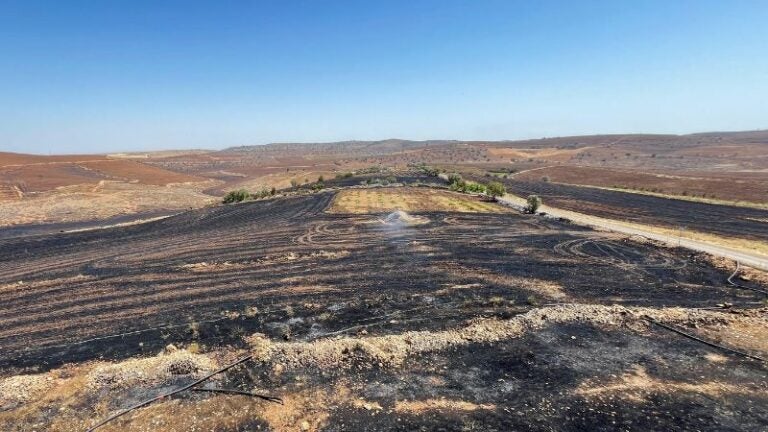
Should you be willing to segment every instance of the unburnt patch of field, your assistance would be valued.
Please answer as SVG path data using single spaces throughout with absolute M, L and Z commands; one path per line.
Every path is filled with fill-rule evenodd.
M 143 217 L 161 214 L 168 214 L 193 208 L 198 208 L 219 200 L 204 193 L 205 189 L 217 183 L 210 180 L 205 182 L 167 185 L 163 186 L 115 181 L 102 181 L 95 185 L 77 185 L 61 187 L 56 190 L 39 193 L 19 199 L 0 202 L 0 227 L 18 226 L 27 231 L 36 231 L 33 225 L 48 224 L 55 226 L 67 226 L 109 224 L 109 219 L 133 216 Z
M 386 188 L 352 189 L 342 191 L 336 194 L 328 211 L 332 213 L 345 213 L 358 214 L 391 212 L 397 210 L 412 212 L 421 212 L 440 211 L 466 213 L 487 213 L 491 212 L 500 213 L 509 212 L 509 210 L 499 205 L 480 198 L 447 191 L 440 191 L 424 188 Z
M 284 406 L 238 396 L 187 393 L 138 411 L 106 427 L 104 431 L 183 430 L 371 430 L 582 430 L 587 427 L 641 429 L 757 430 L 768 421 L 764 366 L 736 356 L 729 356 L 646 323 L 645 315 L 755 355 L 768 355 L 754 337 L 766 328 L 762 294 L 726 285 L 730 269 L 713 267 L 707 257 L 625 236 L 600 233 L 562 222 L 511 213 L 469 213 L 431 210 L 412 213 L 426 222 L 415 225 L 391 224 L 379 214 L 328 213 L 337 193 L 322 193 L 197 210 L 146 224 L 95 231 L 0 240 L 0 388 L 26 389 L 24 395 L 0 400 L 0 429 L 83 430 L 99 419 L 167 389 L 188 383 L 205 371 L 252 352 L 258 360 L 231 371 L 209 385 L 270 393 L 284 398 Z M 191 353 L 157 356 L 170 343 Z M 734 305 L 728 310 L 700 311 L 725 303 Z M 766 288 L 755 279 L 743 283 Z
M 43 156 L 0 153 L 0 226 L 90 222 L 133 214 L 166 213 L 183 209 L 196 208 L 211 202 L 213 198 L 202 192 L 221 183 L 210 179 L 167 170 L 126 159 L 108 159 L 103 156 Z

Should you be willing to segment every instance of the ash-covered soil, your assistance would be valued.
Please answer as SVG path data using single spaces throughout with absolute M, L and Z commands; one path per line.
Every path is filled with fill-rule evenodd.
M 651 324 L 646 317 L 731 348 L 766 358 L 768 323 L 764 294 L 727 285 L 728 267 L 711 265 L 709 257 L 635 238 L 597 232 L 564 222 L 517 214 L 425 212 L 412 215 L 418 224 L 380 214 L 326 214 L 334 192 L 196 210 L 147 224 L 75 233 L 0 239 L 0 391 L 0 430 L 85 430 L 96 421 L 144 399 L 193 381 L 196 377 L 249 353 L 256 358 L 204 385 L 263 392 L 283 398 L 283 405 L 239 395 L 187 392 L 126 415 L 101 429 L 106 431 L 371 430 L 762 430 L 768 429 L 766 363 L 715 349 Z M 759 280 L 740 282 L 766 290 Z
M 520 181 L 511 179 L 502 179 L 509 192 L 524 197 L 533 194 L 539 195 L 547 205 L 558 208 L 606 218 L 676 229 L 680 228 L 732 238 L 762 241 L 768 241 L 768 210 L 762 209 L 694 202 L 616 191 L 543 182 Z

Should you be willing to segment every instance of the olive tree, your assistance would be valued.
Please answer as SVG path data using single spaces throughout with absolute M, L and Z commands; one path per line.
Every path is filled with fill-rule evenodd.
M 486 186 L 486 192 L 490 197 L 496 198 L 504 196 L 506 192 L 505 188 L 503 184 L 499 182 L 489 182 Z
M 541 206 L 542 202 L 541 198 L 537 195 L 529 195 L 527 199 L 526 213 L 535 214 L 539 208 Z

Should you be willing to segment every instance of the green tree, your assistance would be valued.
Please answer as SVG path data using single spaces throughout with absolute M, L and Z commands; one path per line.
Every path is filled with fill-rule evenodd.
M 531 214 L 535 214 L 539 208 L 541 206 L 542 202 L 541 198 L 537 195 L 529 195 L 527 199 L 527 201 L 526 212 L 527 212 Z
M 490 197 L 496 198 L 504 196 L 506 192 L 506 190 L 503 184 L 499 182 L 489 182 L 486 186 L 486 192 Z

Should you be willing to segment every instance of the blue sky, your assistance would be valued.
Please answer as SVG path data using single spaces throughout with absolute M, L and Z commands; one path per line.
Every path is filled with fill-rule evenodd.
M 669 133 L 768 128 L 768 1 L 450 1 L 177 1 L 0 1 L 0 150 L 41 153 L 75 153 L 178 148 L 214 148 L 281 141 L 326 141 L 398 137 L 414 139 L 510 139 L 578 134 L 634 132 Z

